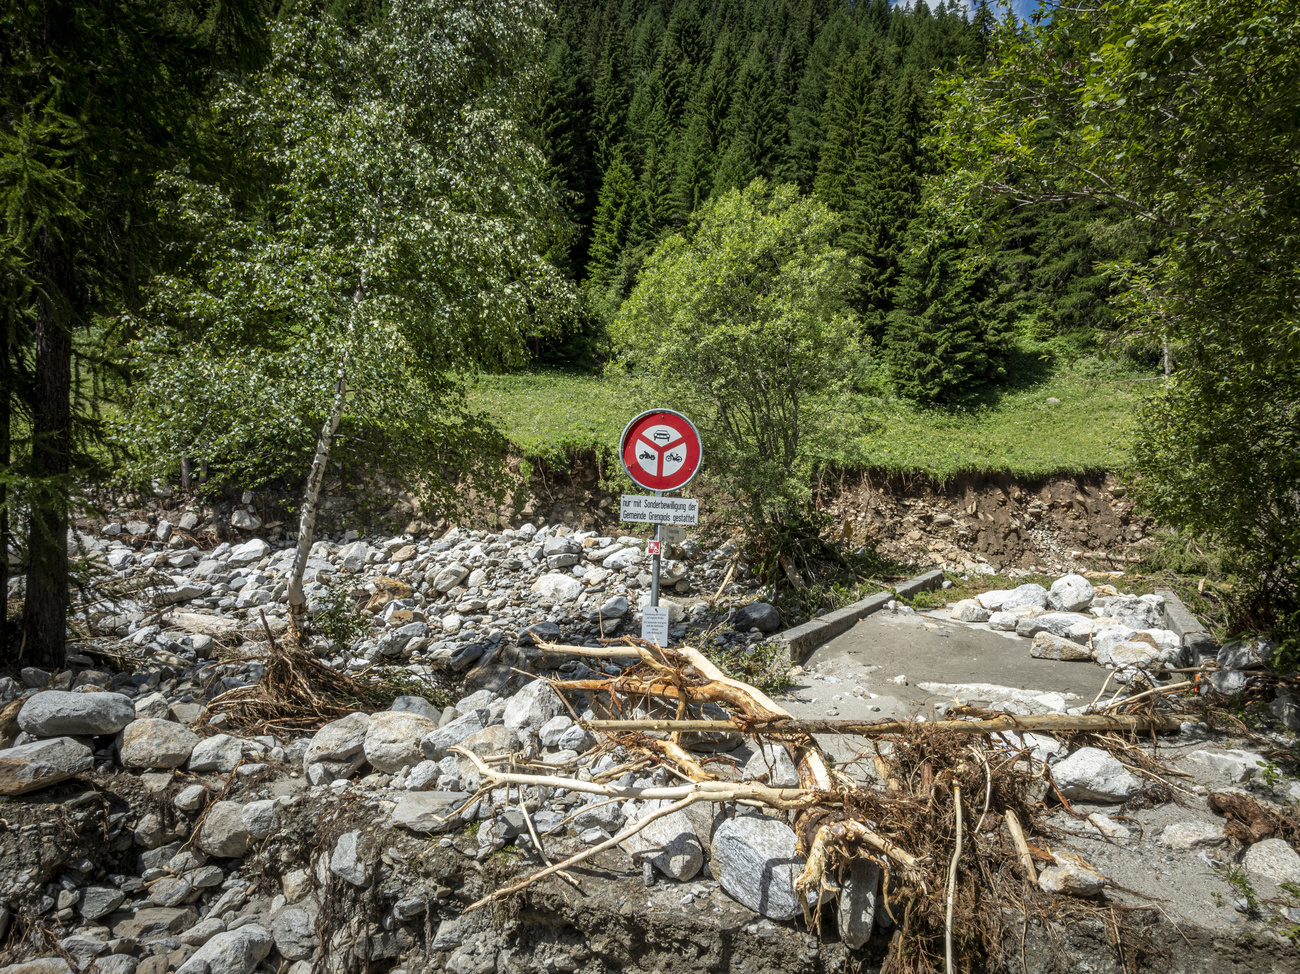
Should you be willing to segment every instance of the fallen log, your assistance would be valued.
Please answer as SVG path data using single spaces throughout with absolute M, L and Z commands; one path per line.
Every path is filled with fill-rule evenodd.
M 1007 715 L 994 718 L 973 720 L 913 721 L 804 720 L 789 718 L 748 720 L 743 723 L 724 720 L 635 719 L 631 720 L 590 720 L 582 723 L 589 729 L 612 732 L 627 731 L 751 733 L 833 733 L 872 737 L 910 734 L 919 731 L 939 731 L 972 734 L 983 734 L 1007 731 L 1179 731 L 1182 720 L 1172 716 L 1090 715 L 1047 714 L 1043 715 Z

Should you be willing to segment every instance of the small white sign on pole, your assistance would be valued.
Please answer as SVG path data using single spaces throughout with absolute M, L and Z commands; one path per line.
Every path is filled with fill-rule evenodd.
M 662 648 L 667 647 L 669 642 L 669 621 L 670 611 L 667 606 L 647 606 L 642 607 L 641 639 L 655 644 Z
M 658 524 L 697 525 L 699 517 L 699 502 L 695 499 L 660 497 L 648 495 L 626 495 L 621 495 L 620 520 L 627 522 Z
M 687 533 L 684 527 L 673 525 L 662 525 L 660 529 L 660 540 L 666 544 L 681 544 L 686 538 Z

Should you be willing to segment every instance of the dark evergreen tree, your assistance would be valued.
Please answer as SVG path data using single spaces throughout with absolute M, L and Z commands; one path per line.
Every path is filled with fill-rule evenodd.
M 17 370 L 31 381 L 2 391 L 4 420 L 14 419 L 14 393 L 26 395 L 18 410 L 29 421 L 30 441 L 20 470 L 5 456 L 5 479 L 22 478 L 27 512 L 27 588 L 19 639 L 0 627 L 0 659 L 52 668 L 64 665 L 69 573 L 67 542 L 71 480 L 83 427 L 74 408 L 74 335 L 84 333 L 98 315 L 113 316 L 133 305 L 150 268 L 164 257 L 151 199 L 155 173 L 195 148 L 193 118 L 216 72 L 250 64 L 261 52 L 265 10 L 257 0 L 157 0 L 151 4 L 115 0 L 32 0 L 0 6 L 0 167 L 0 274 L 11 306 L 8 354 L 23 360 Z M 218 146 L 195 162 L 200 165 L 219 159 Z M 0 559 L 7 563 L 9 538 L 0 536 Z
M 894 309 L 889 315 L 884 340 L 884 356 L 890 367 L 893 384 L 900 394 L 926 404 L 948 404 L 965 396 L 980 385 L 1001 375 L 1005 338 L 999 300 L 1002 296 L 991 255 L 932 212 L 913 220 L 893 297 Z
M 781 161 L 787 139 L 785 119 L 776 97 L 776 89 L 771 63 L 770 39 L 763 36 L 755 39 L 749 54 L 741 66 L 734 90 L 726 129 L 729 143 L 717 166 L 713 189 L 715 195 L 746 186 L 755 178 L 771 176 Z

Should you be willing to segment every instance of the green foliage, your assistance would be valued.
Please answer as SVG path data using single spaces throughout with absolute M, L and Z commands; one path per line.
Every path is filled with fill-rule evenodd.
M 1050 366 L 1017 388 L 1001 391 L 970 407 L 936 411 L 870 387 L 844 394 L 843 409 L 863 420 L 832 443 L 828 464 L 849 469 L 877 469 L 898 473 L 921 473 L 942 480 L 964 472 L 996 471 L 1034 477 L 1061 473 L 1123 469 L 1130 460 L 1125 441 L 1142 384 L 1131 381 L 1135 374 L 1121 363 L 1091 357 Z M 519 452 L 557 459 L 573 449 L 592 449 L 603 455 L 614 455 L 625 422 L 645 405 L 624 370 L 610 369 L 604 377 L 545 369 L 478 377 L 469 390 L 470 406 L 487 414 Z
M 1102 203 L 1125 212 L 1159 242 L 1159 252 L 1119 263 L 1122 320 L 1152 346 L 1178 349 L 1174 380 L 1142 406 L 1133 453 L 1142 475 L 1134 495 L 1161 521 L 1227 544 L 1248 590 L 1238 604 L 1237 627 L 1283 631 L 1300 605 L 1300 502 L 1294 488 L 1300 469 L 1300 312 L 1300 172 L 1293 163 L 1300 151 L 1300 7 L 1223 3 L 1212 0 L 1108 0 L 1083 11 L 1060 11 L 1036 28 L 1004 25 L 994 35 L 995 62 L 983 75 L 949 80 L 940 142 L 956 164 L 946 181 L 946 199 L 968 219 L 978 220 L 988 192 L 1023 200 Z
M 811 473 L 828 460 L 837 434 L 847 429 L 843 395 L 857 378 L 857 321 L 846 305 L 854 263 L 832 243 L 839 221 L 823 204 L 801 197 L 791 184 L 771 188 L 761 180 L 708 202 L 683 233 L 665 240 L 646 263 L 637 286 L 616 317 L 612 331 L 622 347 L 635 351 L 632 364 L 657 401 L 681 410 L 697 423 L 705 440 L 705 474 L 734 501 L 750 528 L 759 533 L 768 523 L 791 524 L 806 521 Z
M 723 652 L 715 647 L 704 646 L 703 653 L 730 678 L 740 680 L 767 694 L 781 693 L 793 684 L 790 673 L 792 667 L 788 648 L 777 644 L 761 643 L 757 645 Z
M 319 594 L 314 601 L 315 614 L 312 619 L 312 631 L 334 645 L 347 648 L 365 633 L 366 628 L 360 610 L 360 603 L 352 592 L 352 586 L 346 583 L 329 583 L 323 593 Z
M 949 225 L 932 210 L 913 224 L 894 295 L 895 310 L 888 317 L 884 344 L 895 388 L 902 394 L 923 404 L 950 403 L 1005 373 L 1002 363 L 1004 337 L 998 300 L 1001 295 L 994 278 L 993 263 L 968 234 Z
M 121 434 L 138 448 L 137 476 L 155 475 L 178 455 L 206 460 L 215 480 L 247 485 L 271 476 L 299 476 L 341 389 L 346 396 L 336 460 L 374 462 L 426 491 L 436 491 L 497 447 L 493 430 L 465 408 L 457 373 L 523 362 L 525 334 L 569 310 L 566 288 L 542 255 L 559 212 L 543 157 L 523 139 L 520 112 L 538 60 L 545 10 L 539 3 L 468 5 L 399 0 L 374 25 L 353 32 L 300 14 L 275 25 L 270 64 L 253 78 L 228 84 L 206 124 L 238 153 L 239 168 L 213 175 L 178 166 L 161 179 L 163 214 L 185 234 L 191 258 L 180 272 L 159 278 L 141 321 L 146 330 L 131 351 L 141 379 Z

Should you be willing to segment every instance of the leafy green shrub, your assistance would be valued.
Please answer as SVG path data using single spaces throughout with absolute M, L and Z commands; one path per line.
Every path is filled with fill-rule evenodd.
M 361 603 L 352 593 L 352 587 L 346 583 L 330 582 L 326 587 L 326 591 L 318 596 L 315 602 L 318 610 L 312 621 L 312 629 L 318 635 L 338 646 L 348 647 L 365 633 L 366 629 L 360 610 Z
M 771 186 L 757 179 L 747 187 L 707 201 L 682 232 L 665 239 L 645 264 L 635 289 L 619 311 L 611 330 L 653 398 L 693 418 L 705 442 L 705 475 L 734 501 L 752 535 L 761 534 L 770 525 L 803 525 L 809 518 L 812 472 L 833 454 L 837 441 L 853 432 L 850 391 L 861 377 L 860 326 L 848 303 L 859 264 L 834 245 L 841 219 L 818 200 L 801 197 L 794 185 Z

